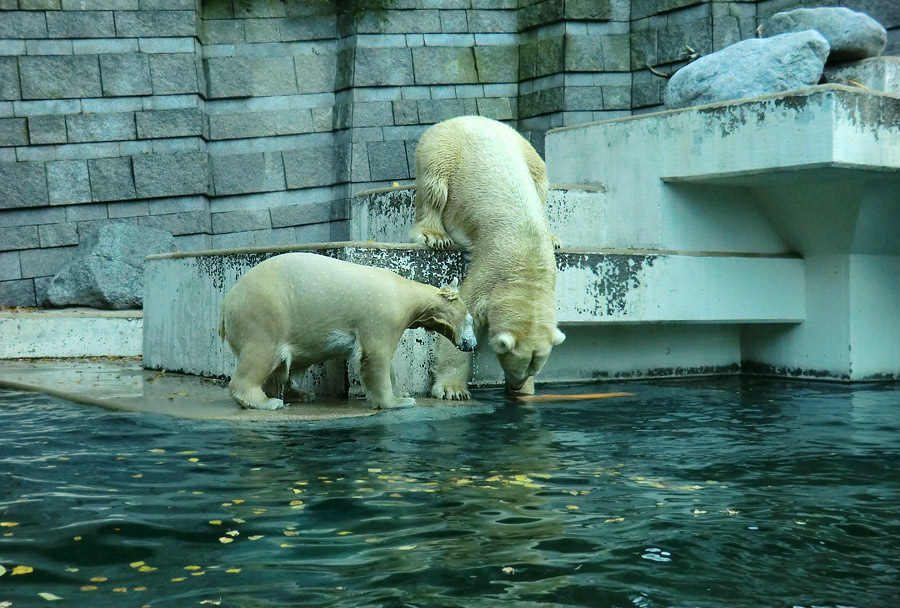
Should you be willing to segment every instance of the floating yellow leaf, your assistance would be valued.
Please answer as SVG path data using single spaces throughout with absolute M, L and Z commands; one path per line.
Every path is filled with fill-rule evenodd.
M 133 477 L 131 478 L 142 478 L 143 476 L 143 474 L 139 473 L 131 476 Z
M 82 537 L 80 536 L 77 536 L 73 537 L 73 539 L 75 542 L 78 542 L 82 540 Z
M 245 520 L 238 518 L 233 518 L 232 521 L 236 523 L 241 524 L 245 523 Z
M 189 455 L 199 453 L 195 450 L 186 450 L 178 452 L 179 455 Z
M 146 587 L 142 586 L 136 586 L 138 587 L 134 587 L 134 591 L 143 591 L 147 589 Z
M 131 568 L 138 568 L 146 564 L 145 563 L 144 561 L 137 561 L 129 564 Z
M 189 462 L 193 462 L 194 463 L 199 462 L 199 458 L 193 457 L 188 459 Z
M 526 483 L 523 486 L 527 488 L 538 489 L 546 487 L 540 484 L 532 483 Z
M 807 521 L 801 521 L 797 520 L 799 521 L 795 521 L 795 524 L 803 526 L 807 524 Z
M 514 574 L 516 571 L 516 569 L 512 567 L 507 566 L 502 568 L 502 571 L 507 574 Z
M 614 518 L 609 518 L 605 520 L 605 523 L 617 523 L 623 521 L 624 521 L 625 517 L 612 517 Z
M 218 526 L 222 525 L 222 521 L 220 520 L 210 520 L 208 523 L 212 525 L 214 525 Z
M 2 577 L 7 571 L 5 567 L 0 564 L 0 577 Z
M 694 509 L 693 512 L 694 516 L 699 515 L 706 514 L 707 512 L 708 511 L 698 509 Z
M 260 539 L 263 538 L 263 535 L 256 535 L 252 536 L 249 536 L 248 539 L 252 541 L 255 541 Z
M 304 504 L 304 501 L 302 500 L 292 500 L 294 501 L 290 501 L 289 505 L 292 506 L 300 505 Z
M 0 527 L 15 527 L 19 525 L 19 523 L 17 522 L 0 522 Z
M 226 535 L 229 536 L 234 537 L 239 535 L 239 531 L 234 530 L 230 530 L 226 532 Z
M 287 536 L 299 536 L 300 533 L 297 531 L 286 530 L 282 533 Z
M 154 449 L 150 449 L 149 452 L 158 454 L 165 453 L 165 449 L 156 448 Z
M 240 504 L 246 501 L 243 500 L 245 499 L 235 499 L 231 501 L 234 504 Z
M 80 588 L 81 591 L 90 591 L 97 590 L 97 587 L 93 585 L 85 585 Z
M 187 579 L 185 578 L 187 577 L 178 577 L 170 579 L 172 583 L 173 582 L 181 582 Z
M 281 546 L 279 547 L 284 548 L 288 548 L 292 547 L 292 545 L 285 543 L 283 543 L 279 545 Z
M 486 478 L 485 481 L 490 482 L 494 482 L 499 481 L 502 479 L 502 475 L 493 475 L 493 476 Z
M 411 550 L 417 547 L 417 545 L 413 544 L 409 544 L 411 545 L 405 545 L 396 547 L 395 549 L 401 551 L 406 551 Z
M 379 468 L 368 468 L 368 472 L 371 473 L 381 473 L 383 469 Z M 322 479 L 321 476 L 320 479 Z
M 51 593 L 45 592 L 39 592 L 38 595 L 42 598 L 49 601 L 59 600 L 64 599 Z
M 581 508 L 575 505 L 566 505 L 566 508 L 570 510 L 578 510 Z
M 340 535 L 350 535 L 353 533 L 350 531 L 341 531 L 336 534 Z
M 117 587 L 119 588 L 115 588 L 111 591 L 115 592 L 120 593 L 126 593 L 127 591 L 127 587 Z
M 89 580 L 92 582 L 104 582 L 108 580 L 106 577 L 101 577 L 97 576 L 99 577 L 93 577 Z
M 739 512 L 740 511 L 734 509 L 728 508 L 727 507 L 724 511 L 727 515 L 732 516 L 736 516 Z
M 217 540 L 222 543 L 225 544 L 233 542 L 234 539 L 229 537 L 221 537 Z
M 33 572 L 33 568 L 28 566 L 21 566 L 21 565 L 13 568 L 11 575 L 21 575 L 28 574 Z
M 201 568 L 201 566 L 195 565 L 189 565 L 184 567 L 185 570 L 190 570 L 188 571 L 195 570 L 200 570 Z
M 205 575 L 205 572 L 201 571 L 196 571 L 198 572 L 193 572 L 192 571 L 191 576 L 200 576 Z
M 303 492 L 303 490 L 292 488 L 292 492 L 295 494 L 299 494 Z M 362 480 L 358 480 L 358 482 L 362 482 Z
M 233 503 L 229 502 L 228 502 L 220 504 L 223 507 L 229 507 L 233 506 Z
M 144 565 L 139 568 L 139 572 L 150 572 L 155 571 L 159 568 L 148 566 L 149 565 Z
M 242 570 L 239 568 L 234 568 L 226 570 L 226 573 L 238 573 Z
M 456 485 L 467 485 L 472 483 L 474 482 L 470 479 L 466 478 L 463 478 L 456 481 Z

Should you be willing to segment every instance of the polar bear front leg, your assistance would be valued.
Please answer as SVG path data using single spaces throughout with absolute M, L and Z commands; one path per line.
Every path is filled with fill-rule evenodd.
M 415 200 L 415 223 L 410 235 L 412 242 L 423 244 L 436 249 L 445 249 L 454 243 L 443 226 L 441 218 L 448 194 L 446 181 L 440 178 L 424 176 L 417 180 Z
M 471 374 L 473 355 L 471 353 L 459 351 L 450 341 L 443 337 L 439 337 L 436 344 L 435 363 L 433 371 L 434 381 L 431 392 L 432 396 L 439 399 L 462 400 L 470 399 L 470 393 L 467 387 L 468 380 Z
M 379 346 L 367 348 L 363 345 L 360 360 L 360 372 L 361 380 L 367 396 L 374 409 L 399 407 L 416 405 L 415 399 L 407 397 L 401 397 L 394 394 L 394 385 L 392 378 L 391 360 L 393 352 Z

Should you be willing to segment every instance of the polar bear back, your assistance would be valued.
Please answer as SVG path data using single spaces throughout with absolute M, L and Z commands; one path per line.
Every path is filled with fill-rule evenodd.
M 279 343 L 318 345 L 338 333 L 352 332 L 376 318 L 387 324 L 403 315 L 402 304 L 398 302 L 397 293 L 401 292 L 400 284 L 408 281 L 386 269 L 362 266 L 311 253 L 287 253 L 270 258 L 250 269 L 226 295 L 222 308 L 224 327 L 229 343 L 234 347 L 257 339 L 257 334 L 264 333 Z
M 543 193 L 536 184 L 528 160 L 544 165 L 528 142 L 513 129 L 499 122 L 477 116 L 463 116 L 434 125 L 422 137 L 416 149 L 417 176 L 423 180 L 433 179 L 443 181 L 447 188 L 447 200 L 442 219 L 446 228 L 456 242 L 465 245 L 479 238 L 482 228 L 489 227 L 493 233 L 513 228 L 510 223 L 518 224 L 525 222 L 549 228 L 544 210 L 545 184 Z

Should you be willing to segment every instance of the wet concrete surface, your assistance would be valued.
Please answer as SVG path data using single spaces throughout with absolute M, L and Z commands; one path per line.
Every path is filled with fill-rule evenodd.
M 373 416 L 381 411 L 372 409 L 366 401 L 359 399 L 324 399 L 309 403 L 297 403 L 276 411 L 248 410 L 242 408 L 231 399 L 224 381 L 195 376 L 144 370 L 140 358 L 122 358 L 104 357 L 69 359 L 22 359 L 0 360 L 0 388 L 42 392 L 80 403 L 120 411 L 140 412 L 196 419 L 221 419 L 277 421 L 306 421 Z M 476 404 L 476 401 L 452 402 L 420 397 L 416 407 Z

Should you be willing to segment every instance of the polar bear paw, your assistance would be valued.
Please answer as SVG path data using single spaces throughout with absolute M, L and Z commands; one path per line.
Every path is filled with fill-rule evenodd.
M 454 243 L 448 234 L 438 229 L 434 228 L 419 227 L 415 229 L 411 235 L 413 242 L 423 244 L 434 249 L 442 250 L 448 248 Z
M 397 398 L 392 401 L 380 403 L 372 403 L 372 409 L 389 409 L 406 407 L 410 407 L 416 405 L 416 399 L 409 397 L 404 397 L 402 398 Z
M 458 384 L 451 381 L 445 382 L 436 382 L 432 388 L 431 393 L 433 397 L 438 399 L 459 400 L 467 400 L 471 397 L 470 393 L 465 384 Z
M 557 236 L 551 233 L 550 236 L 551 242 L 555 251 L 561 248 L 561 242 Z
M 248 409 L 271 410 L 276 410 L 285 407 L 285 403 L 280 399 L 274 398 L 270 398 L 266 400 L 255 404 L 248 405 Z

